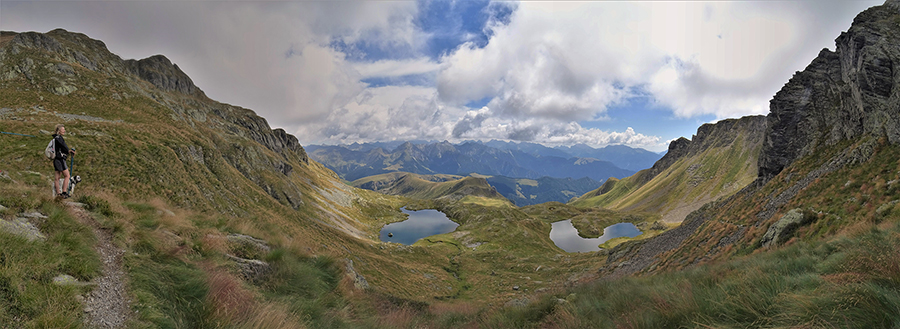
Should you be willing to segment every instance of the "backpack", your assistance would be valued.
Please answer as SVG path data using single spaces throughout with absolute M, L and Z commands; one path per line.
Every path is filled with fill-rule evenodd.
M 55 138 L 53 138 L 49 143 L 46 148 L 44 152 L 44 154 L 48 159 L 52 160 L 56 158 Z

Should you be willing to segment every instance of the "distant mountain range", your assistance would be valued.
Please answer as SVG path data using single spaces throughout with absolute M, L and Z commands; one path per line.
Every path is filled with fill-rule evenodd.
M 443 174 L 466 175 L 474 173 L 485 175 L 536 179 L 546 176 L 561 178 L 577 178 L 587 177 L 600 182 L 612 177 L 622 178 L 632 175 L 638 170 L 649 168 L 661 155 L 641 149 L 636 149 L 625 146 L 609 146 L 598 150 L 584 145 L 563 148 L 552 148 L 533 143 L 521 143 L 494 141 L 486 142 L 469 141 L 461 143 L 415 141 L 402 143 L 394 142 L 357 144 L 329 146 L 323 145 L 309 145 L 307 149 L 311 157 L 337 173 L 346 180 L 355 180 L 368 176 L 400 171 L 421 174 Z
M 559 146 L 551 148 L 535 143 L 519 142 L 506 142 L 493 140 L 483 144 L 500 149 L 521 151 L 532 155 L 564 157 L 565 158 L 577 157 L 582 158 L 590 158 L 608 161 L 620 168 L 634 171 L 638 171 L 652 167 L 654 163 L 662 157 L 662 154 L 651 152 L 643 149 L 630 147 L 622 145 L 611 145 L 601 148 L 594 148 L 584 144 L 578 144 L 571 146 Z
M 478 196 L 489 198 L 499 198 L 511 201 L 516 206 L 525 206 L 554 201 L 565 202 L 600 187 L 603 183 L 586 177 L 580 179 L 544 177 L 538 179 L 514 178 L 503 176 L 485 176 L 481 175 L 465 176 L 443 174 L 429 175 L 415 174 L 403 172 L 395 172 L 365 177 L 351 182 L 350 185 L 387 194 L 404 196 L 419 199 L 431 199 L 443 197 L 454 193 L 459 194 L 463 192 Z M 463 181 L 472 186 L 479 186 L 479 189 L 450 189 L 454 186 L 463 186 Z M 482 192 L 488 190 L 492 192 Z

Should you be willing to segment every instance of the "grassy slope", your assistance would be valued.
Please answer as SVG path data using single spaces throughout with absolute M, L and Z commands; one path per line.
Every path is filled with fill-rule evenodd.
M 490 204 L 500 206 L 513 206 L 510 202 L 501 195 L 482 178 L 476 177 L 466 177 L 451 175 L 422 175 L 409 173 L 397 172 L 366 177 L 349 183 L 357 187 L 374 187 L 378 192 L 390 195 L 398 195 L 414 199 L 426 200 L 431 199 L 450 198 L 456 200 L 461 200 L 465 203 L 475 203 Z
M 664 222 L 673 223 L 681 222 L 688 213 L 713 200 L 733 194 L 751 182 L 756 178 L 756 163 L 761 144 L 748 142 L 746 134 L 742 134 L 733 142 L 721 147 L 713 147 L 696 154 L 682 158 L 644 184 L 638 183 L 646 180 L 645 176 L 649 174 L 646 170 L 635 175 L 617 181 L 611 180 L 599 188 L 575 200 L 570 204 L 580 207 L 599 207 L 622 211 L 631 211 L 659 213 Z

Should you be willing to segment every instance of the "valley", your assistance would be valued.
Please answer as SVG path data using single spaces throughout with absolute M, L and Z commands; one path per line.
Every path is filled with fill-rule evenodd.
M 701 125 L 692 137 L 672 140 L 665 155 L 619 146 L 597 149 L 581 145 L 553 148 L 526 142 L 419 142 L 302 146 L 296 137 L 249 110 L 210 99 L 182 70 L 163 55 L 126 61 L 87 35 L 59 29 L 44 33 L 3 31 L 0 36 L 0 130 L 22 135 L 0 135 L 0 322 L 15 328 L 97 326 L 85 300 L 105 276 L 103 250 L 119 250 L 128 315 L 116 314 L 116 327 L 144 328 L 217 327 L 252 328 L 366 328 L 801 327 L 891 327 L 900 321 L 900 102 L 900 5 L 892 0 L 860 13 L 850 28 L 774 95 L 768 115 L 722 120 Z M 51 168 L 42 151 L 56 123 L 67 125 L 66 142 L 78 150 L 72 171 L 84 179 L 71 199 L 54 198 L 50 192 Z M 410 244 L 383 241 L 383 228 L 408 218 L 403 211 L 436 210 L 458 226 L 447 233 L 426 236 Z M 582 239 L 600 238 L 615 224 L 629 227 L 625 236 L 596 242 L 597 251 L 568 252 L 550 239 L 554 223 L 570 223 Z M 72 284 L 55 283 L 62 276 Z

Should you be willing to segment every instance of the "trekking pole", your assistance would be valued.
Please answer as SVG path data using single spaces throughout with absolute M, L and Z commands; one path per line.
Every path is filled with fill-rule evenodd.
M 71 195 L 74 189 L 74 185 L 73 182 L 75 177 L 74 172 L 74 158 L 75 154 L 72 154 L 72 158 L 70 160 L 70 178 L 68 184 L 68 190 L 65 192 Z M 75 149 L 73 146 L 72 150 L 74 151 Z
M 38 136 L 24 134 L 8 132 L 4 132 L 0 131 L 0 133 L 4 134 L 15 135 L 29 137 L 36 137 Z

